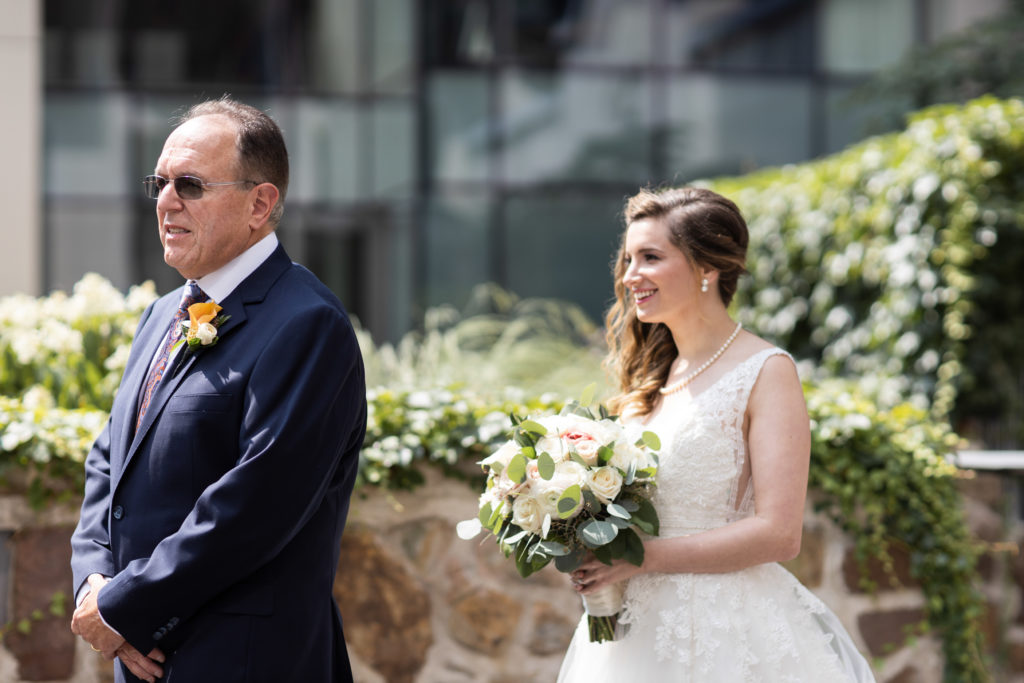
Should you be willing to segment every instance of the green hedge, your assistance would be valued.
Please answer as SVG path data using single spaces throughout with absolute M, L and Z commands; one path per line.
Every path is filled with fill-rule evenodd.
M 751 232 L 750 277 L 742 280 L 736 308 L 743 323 L 818 366 L 820 376 L 837 375 L 861 378 L 864 389 L 884 401 L 908 396 L 940 418 L 1001 420 L 1017 429 L 1016 440 L 1024 439 L 1024 427 L 1017 418 L 1024 410 L 1020 387 L 1024 365 L 1024 288 L 1020 285 L 1024 264 L 1024 102 L 983 98 L 962 106 L 937 106 L 914 115 L 903 132 L 872 138 L 822 160 L 712 182 L 709 186 L 735 199 L 748 218 Z

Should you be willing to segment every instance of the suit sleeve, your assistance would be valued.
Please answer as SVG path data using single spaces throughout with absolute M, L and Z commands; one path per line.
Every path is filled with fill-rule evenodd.
M 236 465 L 203 492 L 179 529 L 159 543 L 150 557 L 133 561 L 99 593 L 99 608 L 105 620 L 143 653 L 159 645 L 153 634 L 165 623 L 188 619 L 202 606 L 274 558 L 302 528 L 319 507 L 325 495 L 350 490 L 365 426 L 366 410 L 362 363 L 355 336 L 347 319 L 337 309 L 324 305 L 303 311 L 278 328 L 258 358 L 246 385 L 240 431 L 240 457 Z
M 83 500 L 79 520 L 71 540 L 72 550 L 73 594 L 77 596 L 89 575 L 96 573 L 111 577 L 115 571 L 108 526 L 111 488 L 110 445 L 112 419 L 108 418 L 106 425 L 94 443 L 85 461 L 85 483 Z M 135 335 L 136 339 L 153 310 L 155 304 L 151 303 L 142 314 Z
M 75 595 L 79 592 L 89 575 L 97 572 L 109 577 L 115 573 L 109 538 L 108 519 L 110 484 L 110 462 L 109 455 L 111 422 L 108 418 L 107 423 L 91 449 L 85 461 L 85 491 L 79 521 L 71 539 L 73 582 Z

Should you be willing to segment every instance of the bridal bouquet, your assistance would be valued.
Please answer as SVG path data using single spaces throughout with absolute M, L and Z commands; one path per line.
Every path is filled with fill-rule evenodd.
M 459 537 L 470 540 L 485 528 L 491 532 L 507 557 L 511 556 L 521 576 L 526 577 L 553 561 L 558 570 L 571 573 L 590 553 L 607 565 L 619 557 L 640 567 L 645 551 L 637 531 L 658 535 L 658 517 L 648 495 L 656 474 L 660 443 L 656 435 L 646 430 L 636 440 L 627 436 L 626 429 L 600 405 L 596 416 L 588 407 L 589 397 L 568 403 L 560 414 L 527 419 L 511 414 L 512 438 L 480 463 L 487 473 L 486 489 L 480 498 L 478 517 L 458 524 Z M 592 643 L 614 639 L 615 618 L 621 608 L 622 585 L 616 585 L 584 597 Z

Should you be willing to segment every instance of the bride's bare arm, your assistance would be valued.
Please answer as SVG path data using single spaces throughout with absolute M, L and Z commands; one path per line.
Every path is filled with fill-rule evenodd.
M 639 573 L 710 573 L 734 571 L 758 564 L 792 559 L 799 553 L 808 474 L 810 445 L 809 421 L 800 383 L 793 363 L 784 356 L 773 356 L 767 360 L 753 389 L 748 404 L 749 420 L 747 434 L 755 503 L 755 515 L 714 530 L 677 538 L 655 538 L 645 542 L 645 563 L 639 568 L 624 562 L 608 567 L 595 560 L 581 567 L 585 584 L 578 589 L 587 593 Z

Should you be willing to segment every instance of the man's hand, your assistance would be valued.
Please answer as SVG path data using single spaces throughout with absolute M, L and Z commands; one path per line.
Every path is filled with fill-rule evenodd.
M 100 615 L 97 604 L 97 596 L 100 589 L 108 580 L 96 573 L 88 577 L 90 589 L 73 614 L 71 625 L 72 632 L 86 640 L 94 650 L 101 652 L 106 659 L 111 660 L 116 656 L 116 652 L 125 642 L 124 638 L 108 627 L 104 623 Z
M 87 578 L 90 588 L 85 595 L 79 607 L 75 610 L 72 620 L 72 632 L 86 640 L 94 650 L 98 651 L 109 660 L 119 658 L 134 675 L 151 683 L 164 674 L 160 664 L 166 660 L 164 654 L 158 649 L 154 648 L 146 657 L 114 631 L 104 624 L 98 610 L 97 603 L 98 592 L 110 579 L 94 573 Z
M 126 642 L 116 651 L 116 655 L 125 666 L 136 676 L 151 683 L 155 683 L 155 679 L 162 677 L 163 671 L 159 664 L 166 660 L 161 650 L 154 648 L 147 657 L 143 655 L 135 648 Z

